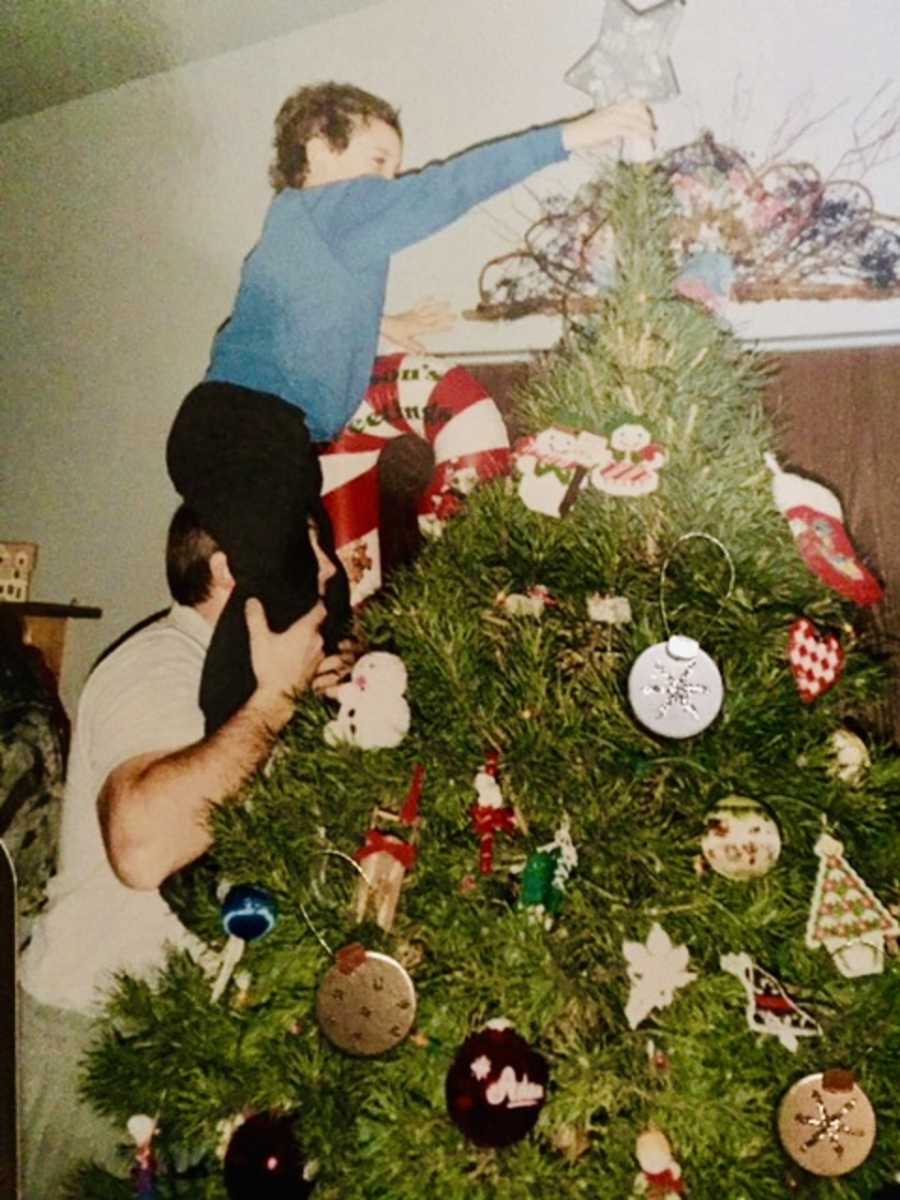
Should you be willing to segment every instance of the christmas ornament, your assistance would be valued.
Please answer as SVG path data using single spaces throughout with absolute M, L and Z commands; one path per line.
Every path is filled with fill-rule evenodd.
M 706 816 L 706 829 L 701 840 L 701 848 L 705 860 L 718 874 L 735 881 L 743 881 L 764 876 L 777 861 L 781 850 L 781 838 L 777 824 L 761 805 L 749 798 L 733 795 L 723 800 Z
M 265 936 L 275 925 L 278 913 L 276 902 L 269 892 L 262 888 L 252 885 L 236 885 L 229 889 L 222 903 L 222 925 L 229 937 L 222 954 L 221 963 L 212 991 L 213 1003 L 220 999 L 236 966 L 242 957 L 246 944 Z
M 650 1128 L 637 1135 L 635 1153 L 642 1170 L 635 1180 L 634 1191 L 637 1195 L 647 1196 L 649 1200 L 669 1200 L 684 1194 L 685 1187 L 680 1166 L 674 1158 L 669 1141 L 659 1129 Z
M 400 815 L 376 809 L 363 847 L 353 857 L 361 865 L 363 877 L 359 880 L 355 898 L 355 919 L 361 922 L 370 906 L 374 908 L 374 920 L 386 932 L 392 928 L 403 881 L 407 872 L 415 864 L 416 847 L 399 836 L 383 832 L 377 825 L 393 821 L 414 828 L 418 825 L 418 806 L 422 789 L 424 770 L 421 766 L 416 766 L 410 788 Z
M 565 75 L 566 82 L 589 95 L 597 108 L 629 99 L 659 102 L 676 96 L 679 90 L 673 67 L 666 51 L 681 18 L 682 3 L 677 0 L 662 0 L 643 11 L 645 6 L 625 0 L 606 0 L 599 33 L 596 43 Z
M 883 972 L 885 938 L 900 935 L 900 923 L 843 857 L 843 844 L 824 832 L 816 842 L 815 851 L 820 860 L 806 931 L 806 944 L 811 950 L 823 945 L 828 950 L 841 974 L 849 978 Z
M 137 1114 L 128 1119 L 127 1130 L 136 1146 L 135 1163 L 131 1172 L 131 1177 L 138 1200 L 156 1200 L 158 1195 L 156 1187 L 156 1162 L 151 1143 L 156 1130 L 156 1119 L 144 1114 Z
M 481 874 L 490 874 L 493 869 L 494 840 L 497 832 L 514 834 L 519 826 L 515 810 L 505 804 L 497 779 L 498 767 L 498 756 L 492 753 L 488 758 L 483 769 L 476 774 L 474 785 L 478 797 L 471 810 L 473 828 L 480 841 L 479 867 Z
M 506 474 L 511 462 L 507 430 L 497 405 L 468 371 L 445 360 L 424 356 L 396 354 L 377 358 L 366 397 L 343 433 L 319 456 L 323 477 L 322 497 L 332 522 L 337 550 L 350 578 L 352 603 L 356 605 L 381 587 L 379 461 L 384 448 L 394 439 L 411 433 L 432 449 L 435 459 L 434 473 L 418 502 L 419 525 L 424 533 L 436 533 L 460 507 L 473 484 Z
M 818 1023 L 798 1006 L 776 978 L 754 963 L 749 954 L 742 952 L 735 954 L 725 954 L 720 957 L 721 969 L 735 976 L 744 987 L 747 1001 L 745 1010 L 748 1026 L 752 1032 L 775 1036 L 788 1051 L 797 1052 L 799 1037 L 821 1036 L 822 1030 Z
M 830 747 L 834 757 L 829 769 L 831 775 L 851 787 L 860 787 L 871 764 L 869 752 L 863 740 L 850 730 L 842 728 L 834 731 L 830 739 Z
M 500 592 L 495 602 L 507 612 L 515 616 L 529 616 L 537 618 L 542 615 L 546 607 L 555 607 L 557 602 L 544 585 L 535 585 L 525 594 Z
M 519 898 L 519 906 L 528 910 L 549 929 L 562 907 L 566 884 L 579 859 L 570 834 L 568 817 L 565 817 L 557 831 L 554 840 L 539 848 L 528 860 L 522 874 Z
M 536 434 L 523 437 L 516 442 L 513 452 L 514 471 L 519 497 L 529 510 L 559 518 L 566 514 L 587 482 L 587 477 L 592 468 L 611 462 L 611 455 L 605 438 L 597 434 L 551 426 Z
M 772 490 L 776 505 L 786 518 L 801 556 L 810 568 L 825 584 L 860 606 L 877 605 L 884 597 L 884 590 L 876 578 L 864 565 L 852 544 L 845 527 L 842 507 L 837 497 L 825 486 L 795 474 L 783 472 L 773 454 L 764 455 L 767 467 L 773 472 Z
M 654 1009 L 666 1007 L 673 1002 L 675 991 L 693 981 L 697 975 L 686 970 L 689 959 L 688 947 L 674 945 L 666 932 L 658 923 L 654 923 L 645 944 L 627 941 L 623 942 L 623 951 L 627 964 L 627 973 L 631 988 L 624 1012 L 630 1028 L 635 1029 Z
M 455 1057 L 446 1077 L 446 1101 L 449 1115 L 468 1140 L 481 1147 L 504 1147 L 521 1140 L 533 1129 L 545 1100 L 549 1074 L 547 1063 L 505 1020 L 488 1022 L 483 1030 L 467 1038 Z
M 807 1076 L 794 1084 L 783 1098 L 778 1115 L 778 1130 L 783 1145 L 789 1156 L 815 1176 L 839 1176 L 854 1170 L 868 1157 L 874 1143 L 876 1130 L 875 1112 L 865 1092 L 857 1085 L 851 1072 L 844 1070 L 831 1070 Z
M 679 739 L 695 736 L 709 726 L 719 713 L 724 697 L 724 685 L 717 665 L 693 638 L 677 635 L 646 649 L 637 659 L 630 670 L 628 682 L 629 701 L 636 717 L 648 729 L 665 737 Z
M 734 564 L 726 547 L 716 538 L 702 532 L 692 532 L 679 537 L 662 566 L 660 576 L 660 604 L 667 640 L 645 649 L 632 666 L 628 680 L 629 702 L 638 721 L 653 732 L 668 738 L 680 739 L 694 736 L 708 727 L 720 712 L 724 696 L 724 685 L 717 665 L 694 638 L 680 634 L 671 635 L 665 601 L 666 575 L 670 561 L 680 545 L 695 539 L 708 541 L 724 554 L 730 573 L 728 588 L 721 602 L 723 606 L 731 594 L 735 581 Z
M 398 961 L 387 955 L 367 950 L 355 943 L 337 952 L 334 964 L 324 978 L 317 993 L 316 1014 L 321 1030 L 335 1046 L 353 1055 L 370 1056 L 382 1054 L 400 1044 L 412 1029 L 416 1012 L 416 993 L 411 977 Z
M 619 425 L 610 436 L 611 455 L 608 464 L 596 466 L 591 473 L 591 483 L 599 490 L 612 496 L 633 497 L 648 495 L 657 490 L 659 483 L 658 470 L 667 462 L 664 448 L 651 440 L 650 432 L 642 425 L 633 423 Z
M 618 625 L 629 624 L 633 616 L 628 598 L 623 596 L 603 595 L 595 592 L 586 598 L 587 609 L 589 620 L 601 624 Z
M 339 685 L 336 694 L 340 707 L 337 717 L 324 726 L 325 743 L 332 746 L 344 743 L 366 749 L 395 747 L 402 741 L 409 729 L 410 711 L 405 696 L 407 673 L 402 659 L 396 655 L 380 651 L 364 654 L 354 665 L 349 682 Z
M 810 703 L 836 684 L 843 673 L 845 657 L 843 649 L 835 636 L 830 634 L 823 637 L 811 621 L 804 617 L 793 622 L 789 629 L 788 658 L 801 699 L 805 703 Z
M 296 1116 L 271 1112 L 252 1115 L 241 1122 L 230 1138 L 224 1161 L 224 1184 L 230 1200 L 302 1200 L 310 1195 L 314 1186 L 314 1167 L 305 1163 L 294 1133 Z

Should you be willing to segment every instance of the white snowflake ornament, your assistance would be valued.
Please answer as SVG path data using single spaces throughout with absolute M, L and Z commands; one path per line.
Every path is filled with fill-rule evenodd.
M 671 1004 L 676 990 L 694 981 L 697 975 L 687 970 L 689 952 L 686 946 L 673 944 L 669 936 L 657 922 L 653 924 L 645 944 L 625 941 L 623 947 L 631 989 L 625 1009 L 625 1015 L 630 1028 L 635 1029 L 654 1009 L 666 1007 Z
M 721 674 L 716 664 L 694 639 L 679 634 L 646 649 L 634 662 L 628 680 L 629 701 L 636 718 L 652 732 L 668 738 L 681 739 L 695 736 L 708 727 L 720 712 L 724 696 L 724 686 Z

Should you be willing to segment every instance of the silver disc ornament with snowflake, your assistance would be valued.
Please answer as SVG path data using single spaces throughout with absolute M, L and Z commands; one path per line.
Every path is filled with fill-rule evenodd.
M 654 733 L 667 738 L 682 739 L 697 735 L 712 723 L 720 711 L 724 696 L 724 686 L 721 674 L 716 664 L 694 639 L 681 635 L 675 635 L 646 649 L 634 662 L 628 680 L 629 702 L 638 721 Z

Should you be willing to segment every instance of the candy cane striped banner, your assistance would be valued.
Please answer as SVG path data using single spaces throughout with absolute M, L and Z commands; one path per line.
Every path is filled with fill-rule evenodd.
M 342 435 L 322 453 L 323 498 L 334 528 L 336 548 L 349 576 L 354 606 L 379 589 L 382 581 L 379 530 L 379 460 L 387 441 L 411 433 L 430 445 L 435 455 L 435 470 L 418 503 L 419 524 L 428 533 L 439 533 L 443 522 L 458 509 L 464 496 L 480 481 L 509 472 L 510 452 L 507 430 L 497 406 L 482 386 L 464 368 L 432 357 L 399 354 L 377 358 L 365 399 Z

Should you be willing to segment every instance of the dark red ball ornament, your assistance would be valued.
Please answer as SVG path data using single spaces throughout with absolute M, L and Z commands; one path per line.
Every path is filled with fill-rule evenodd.
M 262 1113 L 251 1116 L 236 1129 L 229 1142 L 224 1162 L 224 1181 L 229 1200 L 303 1200 L 310 1195 L 315 1181 L 307 1178 L 306 1166 L 294 1134 L 295 1115 L 275 1113 Z
M 446 1101 L 450 1116 L 466 1137 L 477 1146 L 498 1148 L 510 1145 L 524 1138 L 533 1128 L 546 1098 L 549 1070 L 545 1059 L 504 1021 L 492 1021 L 480 1032 L 469 1037 L 457 1053 L 446 1077 Z

